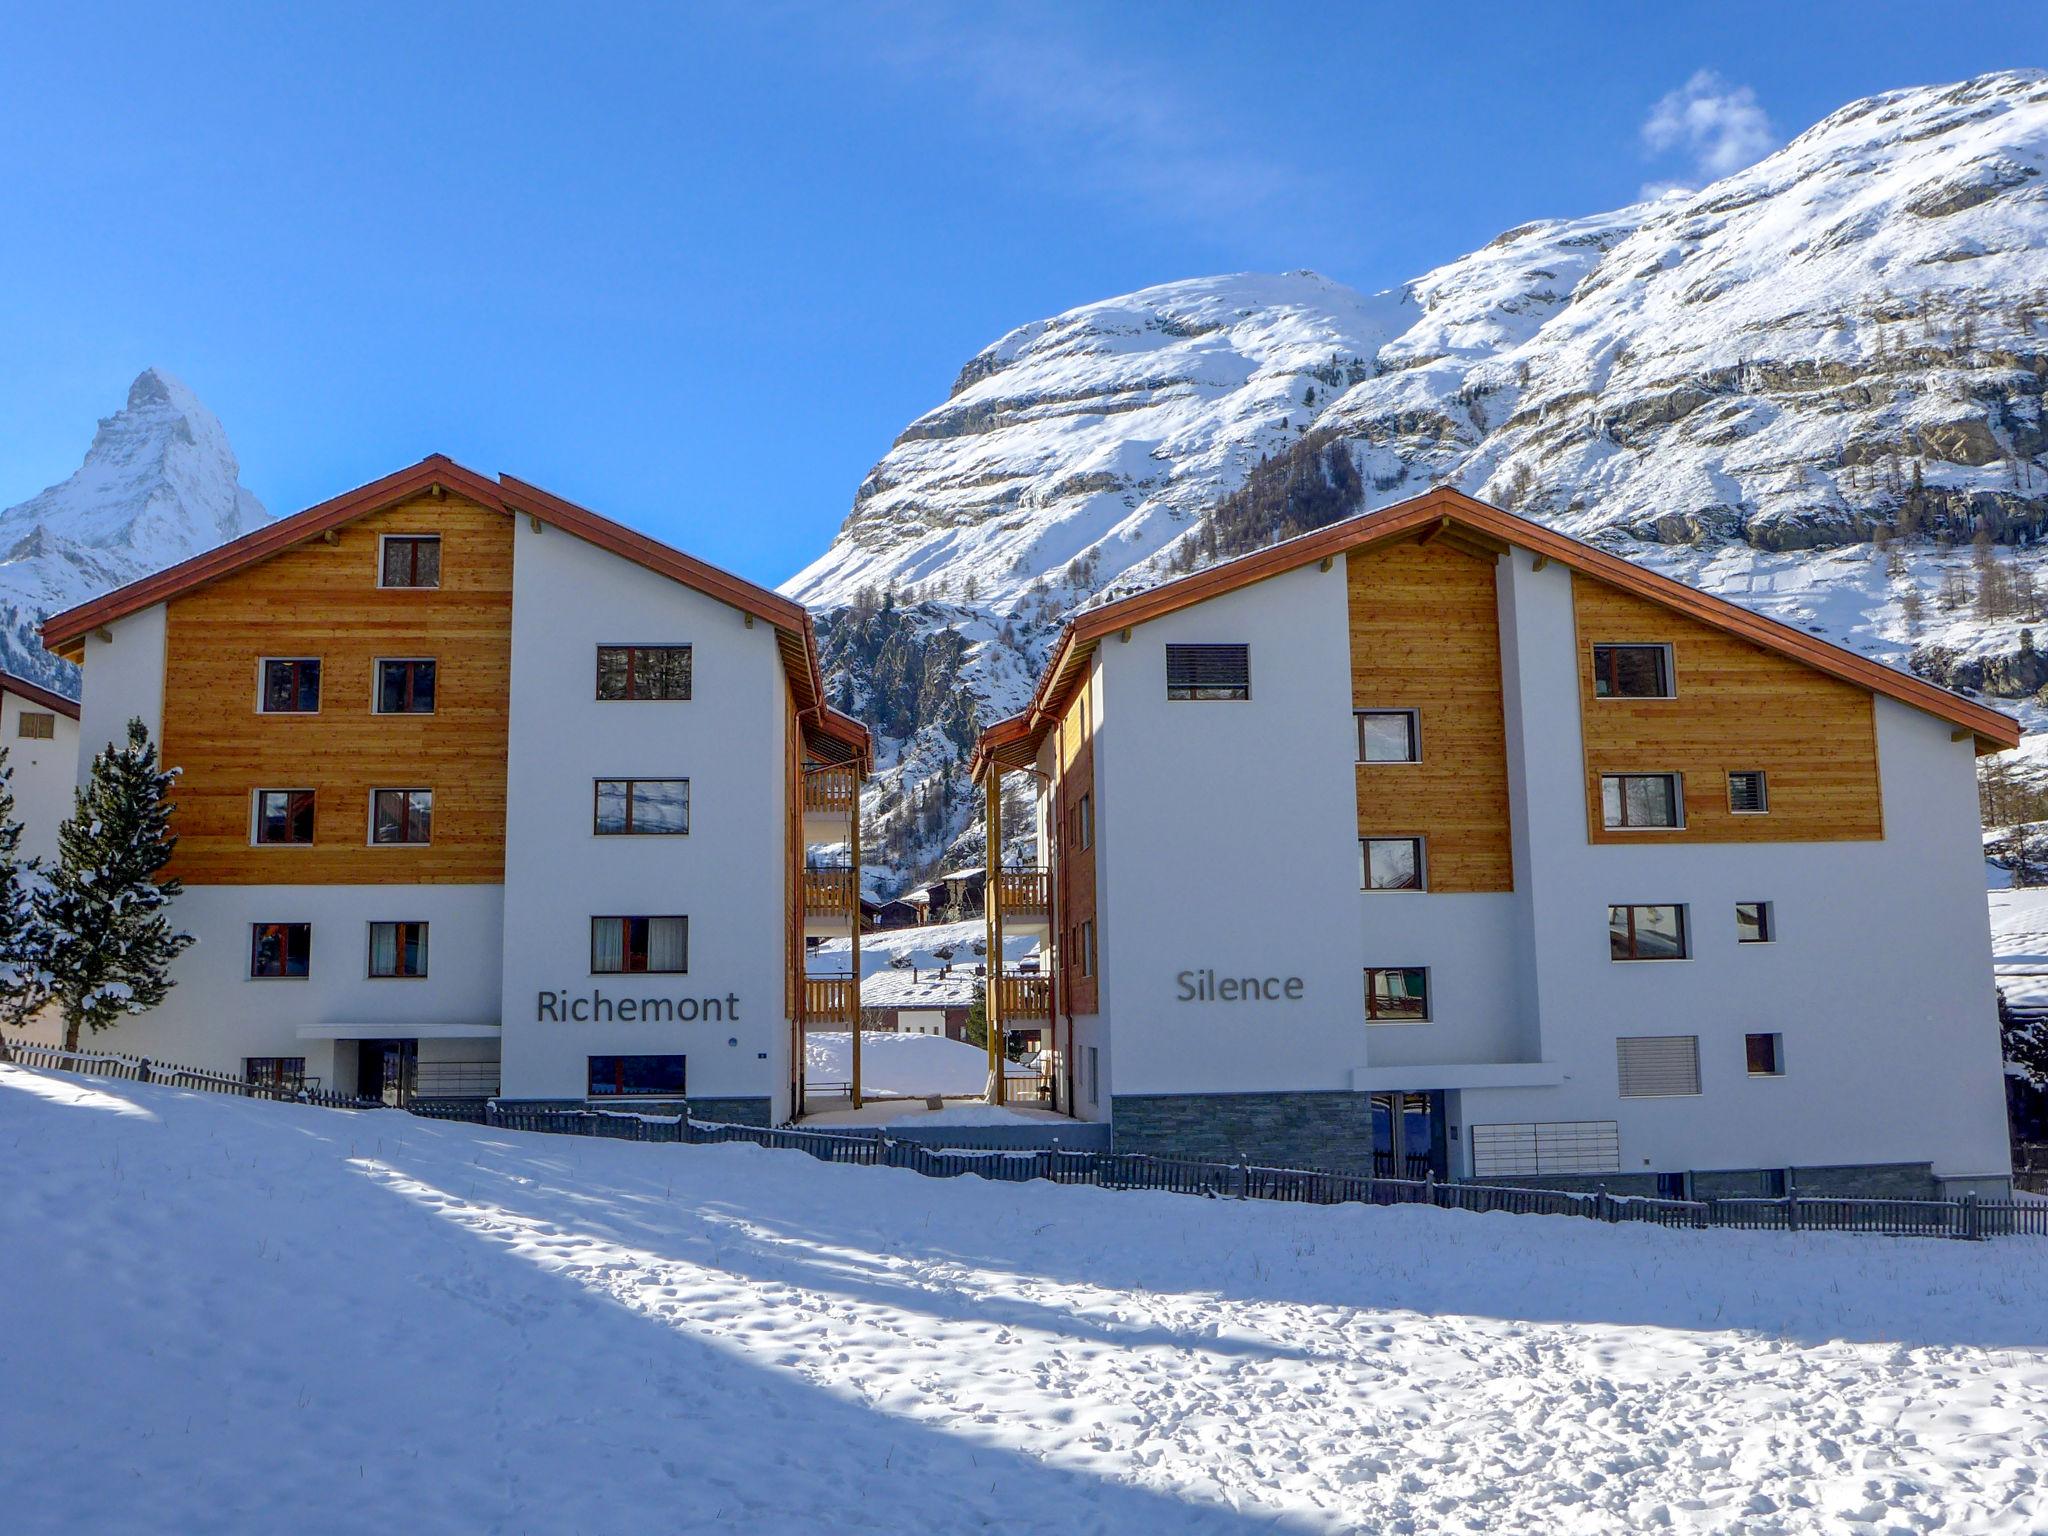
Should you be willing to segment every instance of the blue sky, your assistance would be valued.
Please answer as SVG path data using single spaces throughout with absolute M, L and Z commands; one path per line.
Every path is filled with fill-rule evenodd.
M 276 513 L 297 509 L 434 450 L 536 481 L 763 582 L 779 582 L 825 546 L 866 472 L 908 420 L 941 400 L 962 362 L 1013 325 L 1154 282 L 1221 271 L 1310 267 L 1367 290 L 1399 283 L 1523 221 L 1621 206 L 1647 186 L 1733 170 L 1859 94 L 2030 64 L 2022 8 L 1986 5 L 1230 6 L 1135 3 L 1111 5 L 349 6 L 16 7 L 0 60 L 0 506 L 67 475 L 135 372 L 154 363 L 184 377 L 225 421 L 251 487 Z

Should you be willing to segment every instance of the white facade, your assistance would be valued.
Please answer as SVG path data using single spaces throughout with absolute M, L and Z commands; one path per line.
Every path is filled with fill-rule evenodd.
M 57 858 L 57 829 L 72 813 L 80 743 L 80 724 L 76 714 L 55 707 L 51 701 L 31 697 L 10 686 L 7 678 L 0 675 L 0 744 L 6 748 L 16 818 L 23 827 L 20 856 L 38 858 L 48 865 Z M 23 735 L 25 713 L 51 735 Z
M 1570 570 L 1516 549 L 1497 564 L 1515 888 L 1501 895 L 1361 891 L 1346 566 L 1309 564 L 1103 636 L 1091 660 L 1100 1011 L 1071 1019 L 1076 1114 L 1112 1119 L 1114 1103 L 1171 1095 L 1429 1094 L 1449 1132 L 1446 1175 L 1474 1173 L 1472 1126 L 1600 1124 L 1619 1150 L 1605 1168 L 1614 1175 L 1920 1164 L 1957 1188 L 2010 1173 L 1971 742 L 1944 720 L 1879 694 L 1875 699 L 1884 838 L 1865 842 L 1594 844 L 1588 830 Z M 1616 1039 L 1648 1035 L 1697 1036 L 1701 1092 L 1679 1097 L 1621 1097 Z M 1169 642 L 1249 645 L 1250 699 L 1169 702 L 1164 657 Z M 1691 959 L 1618 963 L 1609 957 L 1609 903 L 1685 904 L 1692 934 Z M 1373 965 L 1429 968 L 1429 1023 L 1367 1024 L 1361 972 Z M 1257 1001 L 1188 999 L 1182 973 L 1213 971 L 1218 978 L 1273 978 Z M 1750 1076 L 1743 1049 L 1746 1033 L 1782 1035 L 1783 1075 Z M 1771 902 L 1775 941 L 1737 945 L 1736 902 Z M 1050 739 L 1038 766 L 1054 770 Z

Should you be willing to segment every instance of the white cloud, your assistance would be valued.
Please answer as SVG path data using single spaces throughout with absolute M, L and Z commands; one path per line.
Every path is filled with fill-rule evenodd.
M 1697 182 L 1715 180 L 1741 170 L 1776 149 L 1782 142 L 1751 87 L 1731 85 L 1712 70 L 1699 70 L 1681 88 L 1668 93 L 1656 103 L 1640 129 L 1644 149 L 1653 156 L 1679 152 L 1689 157 Z M 1643 196 L 1654 196 L 1686 185 L 1666 179 L 1645 185 Z

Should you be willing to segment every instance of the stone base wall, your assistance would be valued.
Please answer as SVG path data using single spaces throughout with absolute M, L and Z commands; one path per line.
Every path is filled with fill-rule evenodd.
M 709 1097 L 691 1096 L 687 1101 L 687 1112 L 690 1118 L 701 1121 L 738 1124 L 765 1128 L 772 1126 L 771 1101 L 768 1097 Z
M 1255 1163 L 1370 1174 L 1372 1170 L 1372 1133 L 1368 1095 L 1346 1091 L 1197 1095 L 1114 1095 L 1111 1101 L 1114 1150 L 1226 1163 L 1244 1159 Z

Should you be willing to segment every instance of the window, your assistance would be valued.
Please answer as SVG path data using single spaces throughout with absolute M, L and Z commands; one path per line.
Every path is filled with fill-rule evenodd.
M 1603 824 L 1608 829 L 1671 829 L 1683 826 L 1682 778 L 1676 774 L 1620 774 L 1601 776 Z
M 440 537 L 432 535 L 392 535 L 383 537 L 381 547 L 379 585 L 386 588 L 437 588 L 440 584 Z
M 1610 959 L 1617 961 L 1686 959 L 1689 953 L 1685 907 L 1678 905 L 1610 905 Z
M 1747 1071 L 1750 1076 L 1783 1076 L 1782 1035 L 1777 1033 L 1750 1033 L 1745 1036 L 1745 1048 Z
M 1097 959 L 1095 922 L 1091 919 L 1082 922 L 1079 926 L 1078 953 L 1081 977 L 1087 978 L 1095 976 Z
M 297 979 L 309 976 L 311 924 L 297 923 L 253 923 L 250 974 L 253 979 Z
M 262 845 L 305 845 L 314 842 L 315 792 L 309 789 L 293 790 L 265 790 L 256 791 L 254 841 Z
M 1674 696 L 1670 647 L 1660 644 L 1628 644 L 1624 645 L 1593 645 L 1592 650 L 1595 696 L 1599 698 L 1670 698 Z
M 431 714 L 435 711 L 436 663 L 433 659 L 379 659 L 375 711 L 388 714 Z
M 261 711 L 269 713 L 314 713 L 320 709 L 321 661 L 316 658 L 267 658 L 262 662 Z
M 1419 761 L 1419 719 L 1416 711 L 1408 709 L 1394 710 L 1365 710 L 1355 712 L 1358 738 L 1358 761 L 1372 763 L 1411 763 Z
M 1077 850 L 1086 850 L 1092 846 L 1093 836 L 1093 817 L 1092 794 L 1083 794 L 1075 805 L 1072 818 L 1074 843 Z
M 305 1057 L 265 1057 L 261 1058 L 244 1058 L 244 1082 L 267 1088 L 297 1091 L 305 1085 Z
M 1426 968 L 1409 967 L 1405 968 L 1368 968 L 1364 971 L 1366 1014 L 1369 1021 L 1390 1022 L 1425 1022 L 1429 1019 L 1428 974 Z
M 1768 809 L 1768 798 L 1766 772 L 1760 770 L 1731 771 L 1728 775 L 1729 810 L 1736 814 L 1765 814 Z
M 1248 646 L 1241 644 L 1212 644 L 1166 645 L 1168 700 L 1249 700 Z
M 594 974 L 629 973 L 686 973 L 687 967 L 688 919 L 683 916 L 603 916 L 591 918 L 591 969 Z
M 603 700 L 690 700 L 692 676 L 692 647 L 682 646 L 599 646 L 597 652 L 596 699 Z
M 1617 1040 L 1619 1092 L 1622 1097 L 1695 1096 L 1701 1094 L 1697 1036 L 1666 1036 L 1624 1037 Z
M 18 715 L 18 733 L 21 738 L 46 740 L 54 738 L 55 713 L 51 712 L 25 711 Z
M 682 835 L 688 833 L 689 787 L 688 779 L 600 779 L 595 782 L 595 832 L 600 835 Z
M 1099 1068 L 1099 1048 L 1091 1045 L 1087 1051 L 1087 1074 L 1088 1098 L 1091 1105 L 1099 1104 L 1100 1083 Z
M 372 922 L 369 926 L 369 954 L 368 975 L 373 978 L 424 979 L 428 973 L 428 924 L 424 922 Z
M 1360 840 L 1362 853 L 1362 885 L 1365 890 L 1425 890 L 1424 840 L 1420 838 L 1365 838 Z
M 593 1097 L 681 1097 L 686 1091 L 686 1057 L 681 1054 L 666 1055 L 609 1055 L 588 1057 L 588 1096 Z
M 373 791 L 371 842 L 380 845 L 423 845 L 431 842 L 433 793 L 431 789 L 378 789 Z
M 1775 940 L 1772 904 L 1768 902 L 1738 902 L 1735 907 L 1739 943 L 1767 943 Z

